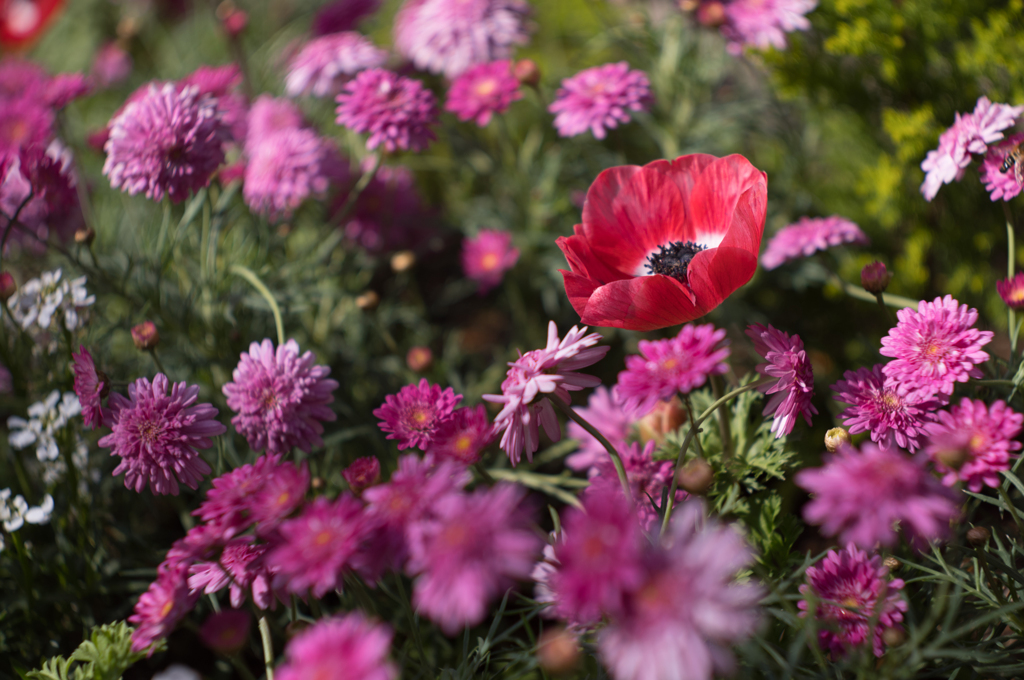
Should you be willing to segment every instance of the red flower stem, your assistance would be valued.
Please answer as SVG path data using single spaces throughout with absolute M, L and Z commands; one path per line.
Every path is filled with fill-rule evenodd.
M 602 444 L 610 456 L 627 499 L 632 503 L 632 496 L 624 467 L 620 457 L 611 443 L 600 432 L 584 419 L 569 406 L 556 397 L 548 399 L 569 418 L 577 423 Z

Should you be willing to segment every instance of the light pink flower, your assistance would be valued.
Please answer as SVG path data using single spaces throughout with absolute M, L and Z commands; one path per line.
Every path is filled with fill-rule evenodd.
M 768 360 L 756 367 L 757 372 L 767 377 L 778 378 L 776 382 L 759 387 L 761 391 L 772 396 L 764 408 L 763 415 L 774 415 L 771 431 L 776 433 L 776 439 L 792 432 L 797 416 L 802 415 L 807 423 L 811 425 L 811 416 L 818 413 L 811 401 L 813 394 L 813 376 L 811 366 L 799 335 L 790 335 L 771 326 L 756 324 L 748 327 L 746 333 L 754 342 L 756 351 Z
M 385 396 L 385 403 L 373 411 L 373 415 L 382 421 L 378 424 L 382 431 L 389 433 L 386 438 L 398 440 L 398 449 L 415 448 L 425 450 L 429 447 L 439 427 L 452 416 L 456 406 L 462 399 L 462 395 L 456 395 L 450 387 L 443 390 L 440 386 L 431 384 L 424 377 L 419 383 L 405 386 L 397 394 Z
M 419 81 L 399 75 L 381 68 L 374 68 L 361 72 L 346 85 L 342 93 L 337 96 L 336 122 L 360 134 L 368 133 L 367 150 L 373 150 L 382 144 L 387 152 L 402 150 L 423 151 L 436 137 L 430 128 L 437 121 L 438 113 L 434 94 Z
M 328 190 L 332 176 L 336 176 L 339 157 L 333 145 L 312 129 L 304 128 L 288 128 L 266 136 L 261 142 L 250 147 L 244 176 L 243 195 L 248 206 L 254 213 L 266 215 L 272 220 L 287 218 L 308 198 L 323 198 Z
M 382 67 L 387 59 L 387 52 L 375 46 L 368 38 L 354 31 L 345 31 L 321 36 L 308 41 L 289 62 L 289 70 L 286 79 L 286 93 L 293 97 L 308 91 L 317 97 L 336 96 L 348 79 L 364 69 Z
M 724 5 L 725 21 L 721 28 L 721 32 L 728 40 L 728 51 L 735 55 L 740 54 L 746 45 L 762 50 L 766 50 L 773 47 L 779 50 L 785 49 L 787 45 L 785 34 L 797 30 L 807 30 L 811 25 L 805 15 L 816 7 L 818 0 L 732 0 Z
M 131 648 L 133 652 L 140 652 L 150 648 L 153 643 L 168 636 L 180 621 L 193 607 L 200 594 L 190 594 L 187 582 L 188 564 L 179 563 L 160 570 L 157 578 L 141 596 L 135 606 L 133 615 L 127 620 L 135 626 L 131 637 L 132 641 Z
M 299 634 L 290 641 L 285 650 L 286 662 L 275 671 L 276 680 L 310 680 L 324 678 L 336 680 L 398 680 L 399 669 L 387 658 L 393 632 L 388 626 L 371 622 L 360 613 L 352 613 L 344 616 L 323 619 Z
M 496 230 L 481 230 L 476 237 L 464 240 L 461 259 L 464 275 L 478 284 L 480 295 L 484 294 L 501 283 L 506 272 L 514 266 L 518 260 L 520 251 L 512 246 L 512 237 L 510 233 Z
M 983 160 L 980 172 L 980 180 L 984 183 L 986 190 L 990 192 L 991 201 L 1003 200 L 1008 201 L 1018 195 L 1022 188 L 1016 179 L 1015 172 L 1016 168 L 1011 168 L 1006 172 L 1002 171 L 1003 163 L 1012 148 L 1024 141 L 1024 133 L 1018 133 L 993 146 L 989 147 Z
M 799 221 L 780 230 L 773 236 L 761 258 L 761 265 L 767 270 L 772 270 L 791 260 L 809 256 L 819 251 L 843 244 L 852 243 L 868 246 L 869 240 L 856 224 L 841 217 L 833 215 L 825 218 L 816 218 L 802 217 Z
M 1024 416 L 1013 411 L 1000 399 L 989 406 L 982 401 L 965 398 L 950 410 L 937 412 L 938 422 L 929 425 L 930 435 L 926 452 L 935 464 L 938 471 L 945 474 L 943 481 L 948 487 L 962 480 L 969 490 L 976 493 L 981 492 L 983 484 L 996 489 L 1000 484 L 999 472 L 1009 470 L 1011 458 L 1023 447 L 1016 439 L 1024 424 Z M 940 454 L 959 450 L 966 454 L 966 459 L 959 469 L 953 469 L 942 462 Z
M 554 125 L 560 136 L 569 137 L 582 134 L 589 130 L 599 140 L 606 138 L 606 128 L 614 129 L 621 123 L 628 123 L 631 119 L 629 111 L 637 112 L 649 109 L 653 102 L 649 81 L 645 73 L 639 70 L 630 70 L 628 62 L 619 62 L 586 69 L 563 81 L 548 111 L 556 115 Z
M 289 129 L 300 128 L 304 126 L 304 120 L 301 112 L 294 103 L 286 99 L 272 97 L 263 93 L 253 103 L 247 114 L 246 125 L 247 129 L 244 147 L 247 155 L 252 155 L 263 142 L 275 134 Z
M 483 127 L 487 125 L 495 113 L 504 113 L 513 102 L 523 97 L 519 89 L 520 84 L 513 74 L 510 59 L 475 65 L 456 78 L 449 89 L 445 109 L 456 114 L 461 121 L 474 120 L 478 126 Z
M 110 42 L 101 46 L 94 56 L 91 73 L 94 82 L 99 89 L 106 89 L 124 82 L 130 74 L 132 69 L 132 58 L 117 42 Z

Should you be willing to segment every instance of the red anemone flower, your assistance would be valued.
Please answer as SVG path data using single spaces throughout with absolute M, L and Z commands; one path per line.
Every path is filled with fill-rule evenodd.
M 739 154 L 722 158 L 696 153 L 669 162 L 663 159 L 644 166 L 620 166 L 604 170 L 590 187 L 583 210 L 583 224 L 576 226 L 574 236 L 560 237 L 557 242 L 568 261 L 571 271 L 562 270 L 567 295 L 584 324 L 647 331 L 681 324 L 705 315 L 751 278 L 755 272 L 766 215 L 767 176 Z
M 64 4 L 64 0 L 0 0 L 0 49 L 18 49 L 26 47 L 42 34 L 51 20 Z

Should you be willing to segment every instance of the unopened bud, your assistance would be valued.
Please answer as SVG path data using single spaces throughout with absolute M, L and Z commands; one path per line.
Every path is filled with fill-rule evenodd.
M 396 253 L 391 257 L 390 264 L 393 271 L 397 273 L 404 272 L 413 266 L 416 261 L 416 256 L 412 251 L 404 250 Z
M 702 458 L 698 458 L 689 462 L 677 472 L 676 479 L 679 487 L 694 495 L 704 495 L 710 488 L 714 480 L 714 472 L 710 465 Z
M 716 28 L 722 25 L 726 22 L 726 14 L 723 3 L 713 0 L 709 2 L 703 2 L 697 10 L 696 15 L 698 22 L 707 27 L 712 28 Z
M 539 638 L 536 652 L 539 666 L 545 671 L 553 675 L 567 675 L 576 669 L 580 656 L 580 650 L 576 637 L 563 628 L 546 630 Z
M 6 302 L 18 289 L 17 285 L 11 273 L 5 271 L 0 273 L 0 300 Z
M 641 419 L 638 426 L 640 438 L 645 443 L 651 440 L 656 441 L 659 445 L 664 443 L 666 435 L 677 430 L 687 419 L 687 414 L 678 397 L 674 397 L 669 401 L 660 401 L 654 406 L 653 410 Z
M 902 563 L 898 559 L 893 556 L 887 556 L 883 561 L 883 565 L 891 572 L 895 571 L 901 567 Z
M 408 351 L 406 359 L 408 368 L 413 371 L 418 373 L 427 370 L 432 364 L 433 357 L 430 349 L 423 346 L 414 346 Z
M 885 264 L 879 261 L 875 261 L 867 265 L 862 269 L 861 276 L 862 287 L 869 292 L 876 295 L 880 294 L 886 290 L 892 278 L 892 274 L 888 272 Z
M 140 26 L 140 22 L 138 18 L 132 15 L 128 15 L 123 17 L 118 23 L 116 27 L 116 34 L 121 40 L 126 42 L 135 36 L 139 32 Z
M 358 308 L 368 311 L 376 308 L 380 301 L 379 295 L 374 291 L 370 290 L 360 295 L 355 299 L 355 303 Z
M 248 16 L 246 12 L 237 8 L 231 0 L 226 0 L 217 7 L 216 15 L 225 31 L 231 37 L 237 37 L 246 27 L 248 23 Z
M 851 438 L 848 431 L 840 426 L 827 431 L 825 435 L 825 445 L 827 450 L 834 453 L 843 446 L 851 444 Z
M 137 325 L 131 329 L 131 333 L 135 346 L 140 350 L 150 350 L 154 348 L 159 344 L 160 338 L 159 334 L 155 325 L 152 321 L 146 321 Z
M 539 83 L 540 77 L 540 71 L 538 65 L 532 59 L 523 59 L 516 62 L 513 68 L 513 74 L 517 81 L 524 85 L 534 87 Z
M 985 545 L 991 537 L 991 532 L 986 528 L 982 526 L 976 526 L 968 530 L 966 534 L 966 538 L 971 545 L 978 547 Z
M 311 486 L 314 490 L 318 490 L 324 488 L 324 480 L 320 477 L 316 476 L 311 479 Z
M 380 482 L 381 470 L 379 460 L 372 456 L 358 458 L 342 472 L 343 476 L 353 493 L 358 496 L 364 490 Z
M 887 647 L 893 647 L 901 645 L 906 641 L 906 633 L 901 629 L 892 627 L 885 630 L 882 635 L 882 640 Z
M 88 246 L 92 244 L 96 235 L 95 231 L 89 227 L 84 227 L 76 231 L 74 235 L 74 239 L 76 243 Z
M 699 0 L 679 0 L 677 4 L 680 10 L 684 12 L 691 12 L 695 10 L 700 5 Z

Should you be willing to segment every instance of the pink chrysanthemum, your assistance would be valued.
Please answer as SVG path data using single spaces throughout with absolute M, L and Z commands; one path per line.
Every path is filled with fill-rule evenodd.
M 983 484 L 996 489 L 1000 486 L 999 472 L 1008 470 L 1013 452 L 1022 449 L 1022 444 L 1015 440 L 1024 425 L 1024 416 L 1013 411 L 1001 399 L 988 406 L 982 401 L 964 398 L 959 405 L 937 413 L 938 421 L 929 427 L 931 433 L 926 451 L 935 463 L 937 471 L 945 473 L 943 482 L 950 487 L 958 480 L 963 481 L 969 490 L 976 493 L 981 491 Z M 940 454 L 950 451 L 951 443 L 954 451 L 961 450 L 968 455 L 959 470 L 950 468 L 942 462 Z
M 745 46 L 766 50 L 772 47 L 782 51 L 787 45 L 785 33 L 811 28 L 809 22 L 805 15 L 816 7 L 818 0 L 733 0 L 724 6 L 725 21 L 720 30 L 729 42 L 727 47 L 730 53 L 736 55 L 740 54 Z
M 660 520 L 655 503 L 661 505 L 664 490 L 669 487 L 674 471 L 673 461 L 657 461 L 653 458 L 656 442 L 652 440 L 643 445 L 635 441 L 619 453 L 636 506 L 635 511 L 641 527 L 646 531 L 651 531 Z M 606 453 L 604 459 L 591 470 L 590 485 L 583 493 L 584 497 L 595 496 L 595 502 L 601 502 L 612 494 L 622 494 L 622 488 L 613 464 Z M 677 491 L 676 502 L 685 499 L 685 492 Z
M 218 66 L 201 66 L 176 83 L 179 90 L 193 86 L 197 88 L 197 97 L 209 96 L 216 99 L 218 115 L 227 131 L 227 140 L 242 143 L 246 137 L 246 122 L 249 105 L 248 98 L 238 90 L 243 81 L 241 69 L 234 63 Z
M 888 546 L 895 544 L 897 539 L 895 524 L 899 524 L 909 539 L 916 543 L 944 537 L 949 533 L 949 521 L 959 514 L 951 492 L 940 484 L 922 465 L 923 459 L 913 460 L 898 450 L 882 449 L 871 443 L 865 443 L 860 452 L 851 446 L 842 447 L 822 468 L 802 470 L 795 478 L 798 485 L 812 493 L 814 499 L 804 507 L 804 519 L 811 524 L 821 525 L 821 532 L 828 536 L 838 535 L 842 543 L 852 542 L 861 547 L 871 549 L 878 543 Z
M 134 195 L 143 191 L 147 198 L 159 201 L 166 194 L 174 201 L 181 201 L 189 194 L 207 185 L 212 174 L 224 161 L 223 143 L 227 133 L 218 113 L 216 98 L 199 95 L 196 87 L 177 88 L 173 83 L 151 85 L 140 98 L 130 103 L 110 122 L 110 136 L 104 148 L 107 154 L 102 173 L 109 177 L 112 186 Z
M 381 469 L 379 460 L 374 456 L 359 457 L 342 471 L 342 475 L 354 495 L 361 495 L 363 491 L 375 485 L 380 481 Z
M 997 281 L 996 285 L 998 293 L 1005 303 L 1012 309 L 1019 311 L 1024 309 L 1024 272 L 1017 274 L 1011 278 Z
M 78 354 L 72 353 L 74 380 L 74 389 L 82 408 L 82 413 L 85 426 L 91 429 L 103 424 L 109 419 L 109 415 L 102 406 L 102 392 L 107 385 L 98 374 L 90 353 L 81 345 Z
M 811 425 L 811 416 L 818 412 L 811 402 L 813 394 L 813 376 L 811 366 L 799 335 L 790 335 L 771 326 L 756 324 L 748 327 L 746 334 L 753 340 L 757 352 L 768 361 L 756 367 L 757 372 L 767 377 L 778 378 L 776 382 L 758 388 L 766 394 L 773 395 L 764 408 L 763 415 L 775 415 L 771 431 L 776 433 L 776 439 L 792 432 L 797 416 L 802 415 L 807 423 Z
M 217 562 L 202 562 L 192 565 L 189 570 L 188 585 L 192 593 L 213 594 L 229 586 L 230 603 L 232 607 L 239 608 L 244 605 L 247 595 L 251 592 L 253 602 L 260 609 L 274 608 L 275 602 L 274 595 L 270 588 L 270 575 L 261 559 L 267 550 L 266 544 L 254 544 L 251 538 L 242 538 L 233 540 L 226 545 Z
M 415 448 L 425 450 L 429 447 L 440 425 L 451 417 L 456 405 L 462 400 L 462 395 L 456 395 L 451 388 L 443 389 L 437 385 L 432 385 L 424 378 L 416 385 L 407 385 L 394 395 L 388 395 L 382 405 L 373 411 L 373 415 L 381 420 L 379 427 L 389 435 L 385 438 L 398 440 L 398 449 Z
M 375 68 L 361 72 L 346 85 L 343 92 L 337 96 L 336 122 L 360 134 L 368 133 L 367 149 L 372 150 L 381 145 L 389 152 L 401 150 L 423 151 L 435 137 L 430 128 L 437 120 L 438 113 L 434 95 L 419 81 L 399 75 L 381 68 Z
M 332 502 L 322 496 L 306 506 L 301 515 L 282 524 L 280 530 L 281 541 L 265 555 L 266 565 L 275 576 L 272 587 L 284 589 L 296 594 L 304 594 L 310 590 L 318 599 L 331 590 L 342 588 L 344 570 L 351 566 L 351 560 L 370 528 L 360 502 L 347 493 Z
M 555 322 L 550 320 L 546 348 L 528 352 L 510 365 L 500 395 L 482 395 L 484 400 L 505 405 L 494 421 L 495 432 L 504 430 L 500 446 L 508 455 L 513 466 L 517 465 L 525 448 L 529 461 L 539 446 L 539 425 L 543 426 L 545 431 L 553 441 L 558 441 L 561 436 L 558 420 L 547 395 L 568 405 L 572 403 L 569 392 L 596 386 L 601 383 L 598 378 L 576 372 L 577 370 L 594 364 L 606 355 L 610 347 L 593 347 L 602 339 L 598 333 L 586 334 L 587 326 L 580 330 L 574 325 L 560 342 Z
M 139 492 L 148 484 L 152 493 L 178 495 L 178 481 L 195 490 L 203 476 L 211 472 L 211 468 L 199 455 L 198 450 L 212 447 L 211 437 L 223 434 L 227 428 L 216 420 L 218 410 L 210 404 L 195 404 L 199 393 L 199 386 L 188 386 L 183 382 L 172 385 L 164 374 L 158 373 L 152 382 L 142 377 L 128 386 L 128 399 L 116 393 L 110 395 L 109 402 L 112 413 L 112 432 L 97 443 L 123 459 L 113 472 L 114 477 L 125 472 L 125 486 Z
M 901 447 L 913 452 L 922 445 L 920 440 L 926 433 L 927 424 L 933 420 L 932 413 L 942 405 L 933 395 L 911 391 L 894 381 L 886 379 L 882 371 L 882 364 L 869 368 L 865 367 L 854 371 L 846 371 L 842 380 L 833 385 L 835 400 L 852 405 L 839 414 L 851 434 L 870 431 L 872 440 L 882 448 Z
M 188 564 L 179 563 L 160 570 L 157 578 L 140 597 L 134 609 L 134 614 L 127 619 L 136 627 L 131 636 L 132 640 L 131 648 L 133 652 L 140 652 L 149 648 L 155 642 L 168 636 L 181 619 L 192 609 L 200 594 L 190 594 L 187 582 Z
M 518 260 L 520 251 L 512 246 L 512 237 L 510 233 L 496 230 L 481 230 L 476 237 L 464 240 L 461 258 L 463 271 L 467 278 L 477 282 L 479 293 L 483 295 L 501 283 L 506 272 L 514 266 Z
M 344 616 L 323 619 L 291 640 L 285 650 L 286 662 L 276 670 L 275 677 L 279 680 L 306 680 L 331 678 L 335 680 L 397 680 L 399 673 L 398 668 L 387 659 L 392 633 L 386 625 L 373 623 L 359 613 L 352 613 Z
M 229 407 L 238 414 L 231 421 L 238 432 L 243 435 L 254 450 L 266 450 L 270 453 L 286 453 L 296 446 L 308 453 L 312 447 L 322 445 L 323 421 L 333 421 L 336 417 L 328 405 L 334 401 L 333 392 L 339 384 L 328 377 L 331 369 L 316 364 L 316 358 L 310 350 L 301 355 L 297 341 L 290 340 L 275 349 L 272 341 L 266 338 L 261 344 L 251 343 L 248 353 L 243 353 L 232 375 L 233 380 L 222 387 Z
M 283 521 L 304 503 L 310 482 L 310 476 L 307 464 L 304 460 L 300 466 L 290 462 L 283 462 L 273 467 L 268 473 L 259 489 L 252 494 L 250 502 L 249 519 L 257 524 L 256 529 L 258 534 L 265 535 L 271 532 Z
M 382 67 L 387 59 L 387 52 L 377 47 L 363 35 L 351 30 L 322 36 L 309 41 L 302 48 L 289 62 L 289 70 L 286 80 L 286 91 L 289 96 L 297 96 L 308 91 L 318 97 L 336 96 L 346 81 L 361 70 Z
M 819 567 L 809 567 L 806 571 L 808 583 L 800 586 L 800 592 L 806 597 L 812 595 L 816 601 L 815 617 L 821 629 L 818 635 L 820 645 L 835 657 L 841 657 L 871 637 L 874 655 L 881 657 L 884 650 L 883 634 L 886 629 L 902 630 L 900 623 L 907 608 L 899 593 L 905 583 L 900 579 L 888 579 L 888 568 L 882 565 L 880 556 L 875 555 L 869 559 L 866 553 L 850 544 L 840 552 L 830 550 Z M 805 598 L 797 604 L 803 617 L 810 606 Z
M 1002 200 L 1008 201 L 1018 195 L 1022 188 L 1015 178 L 1015 168 L 1010 168 L 1007 173 L 1002 171 L 1003 164 L 1008 154 L 1012 148 L 1024 141 L 1024 133 L 1018 133 L 993 146 L 989 147 L 983 160 L 979 175 L 992 201 Z
M 412 61 L 417 68 L 455 78 L 474 65 L 509 58 L 515 46 L 524 44 L 529 40 L 524 20 L 531 10 L 524 0 L 407 0 L 396 16 L 394 27 L 395 46 L 398 52 Z
M 219 527 L 231 534 L 242 531 L 252 523 L 252 500 L 266 484 L 268 479 L 273 476 L 279 464 L 280 456 L 269 454 L 259 458 L 254 464 L 243 465 L 212 480 L 212 488 L 207 491 L 206 499 L 192 514 L 206 522 Z
M 628 62 L 619 62 L 586 69 L 563 81 L 548 111 L 556 115 L 554 125 L 560 136 L 569 137 L 583 134 L 589 129 L 598 140 L 606 138 L 606 128 L 613 129 L 621 123 L 628 123 L 631 119 L 629 111 L 646 111 L 653 102 L 649 81 L 645 73 L 639 70 L 630 70 Z
M 600 385 L 590 394 L 587 407 L 578 407 L 574 409 L 583 419 L 590 423 L 602 433 L 620 454 L 624 451 L 632 427 L 641 418 L 635 409 L 628 409 L 613 398 L 612 391 Z M 566 459 L 566 465 L 571 469 L 579 471 L 589 470 L 609 458 L 607 451 L 601 443 L 574 421 L 567 424 L 567 435 L 580 442 L 580 449 Z
M 449 89 L 445 109 L 456 114 L 461 121 L 474 120 L 478 126 L 483 127 L 487 125 L 495 113 L 503 113 L 515 101 L 523 97 L 519 89 L 519 82 L 512 73 L 512 63 L 509 59 L 476 65 L 457 77 Z
M 313 130 L 306 128 L 288 128 L 268 136 L 251 149 L 245 171 L 243 193 L 246 203 L 253 212 L 266 215 L 271 219 L 288 218 L 307 198 L 314 197 L 323 198 L 329 186 L 332 168 L 337 163 L 336 154 L 330 143 Z
M 493 428 L 484 406 L 479 405 L 471 408 L 461 408 L 454 411 L 452 417 L 443 422 L 439 427 L 427 450 L 428 454 L 439 460 L 450 460 L 467 466 L 479 461 L 481 452 L 494 440 Z
M 450 635 L 468 625 L 473 625 L 483 620 L 489 603 L 517 579 L 528 578 L 540 549 L 540 541 L 530 527 L 528 517 L 521 506 L 523 491 L 512 484 L 499 484 L 493 488 L 479 490 L 472 494 L 449 494 L 433 504 L 431 517 L 410 525 L 410 559 L 406 569 L 417 576 L 412 600 L 419 611 L 439 624 L 443 631 Z
M 824 218 L 815 218 L 803 217 L 797 222 L 782 229 L 773 236 L 761 258 L 761 264 L 767 270 L 775 269 L 787 261 L 809 256 L 819 251 L 843 244 L 852 243 L 868 246 L 869 240 L 856 224 L 836 215 Z
M 0 99 L 0 156 L 14 153 L 21 149 L 36 147 L 46 147 L 53 135 L 54 119 L 52 111 L 33 98 L 24 97 L 8 100 Z
M 625 410 L 634 411 L 640 417 L 652 410 L 658 401 L 671 399 L 678 392 L 687 393 L 703 385 L 710 375 L 721 375 L 730 370 L 726 361 L 730 354 L 725 330 L 715 328 L 712 324 L 698 325 L 688 324 L 683 326 L 675 338 L 655 341 L 639 340 L 639 355 L 629 355 L 625 361 L 627 371 L 620 372 L 614 392 L 616 399 L 622 402 Z
M 894 358 L 881 369 L 887 377 L 897 381 L 909 389 L 921 390 L 930 394 L 952 394 L 956 382 L 966 382 L 971 378 L 979 378 L 983 375 L 977 365 L 988 360 L 990 355 L 980 349 L 993 339 L 992 331 L 979 331 L 973 327 L 978 318 L 977 310 L 961 304 L 948 295 L 930 302 L 921 301 L 916 312 L 909 307 L 897 311 L 898 324 L 881 341 L 881 355 Z
M 245 150 L 248 155 L 255 153 L 258 146 L 262 144 L 264 140 L 279 132 L 290 129 L 303 127 L 304 123 L 302 114 L 295 104 L 286 99 L 272 97 L 265 94 L 259 96 L 253 103 L 248 112 L 246 121 L 247 131 L 245 142 Z

